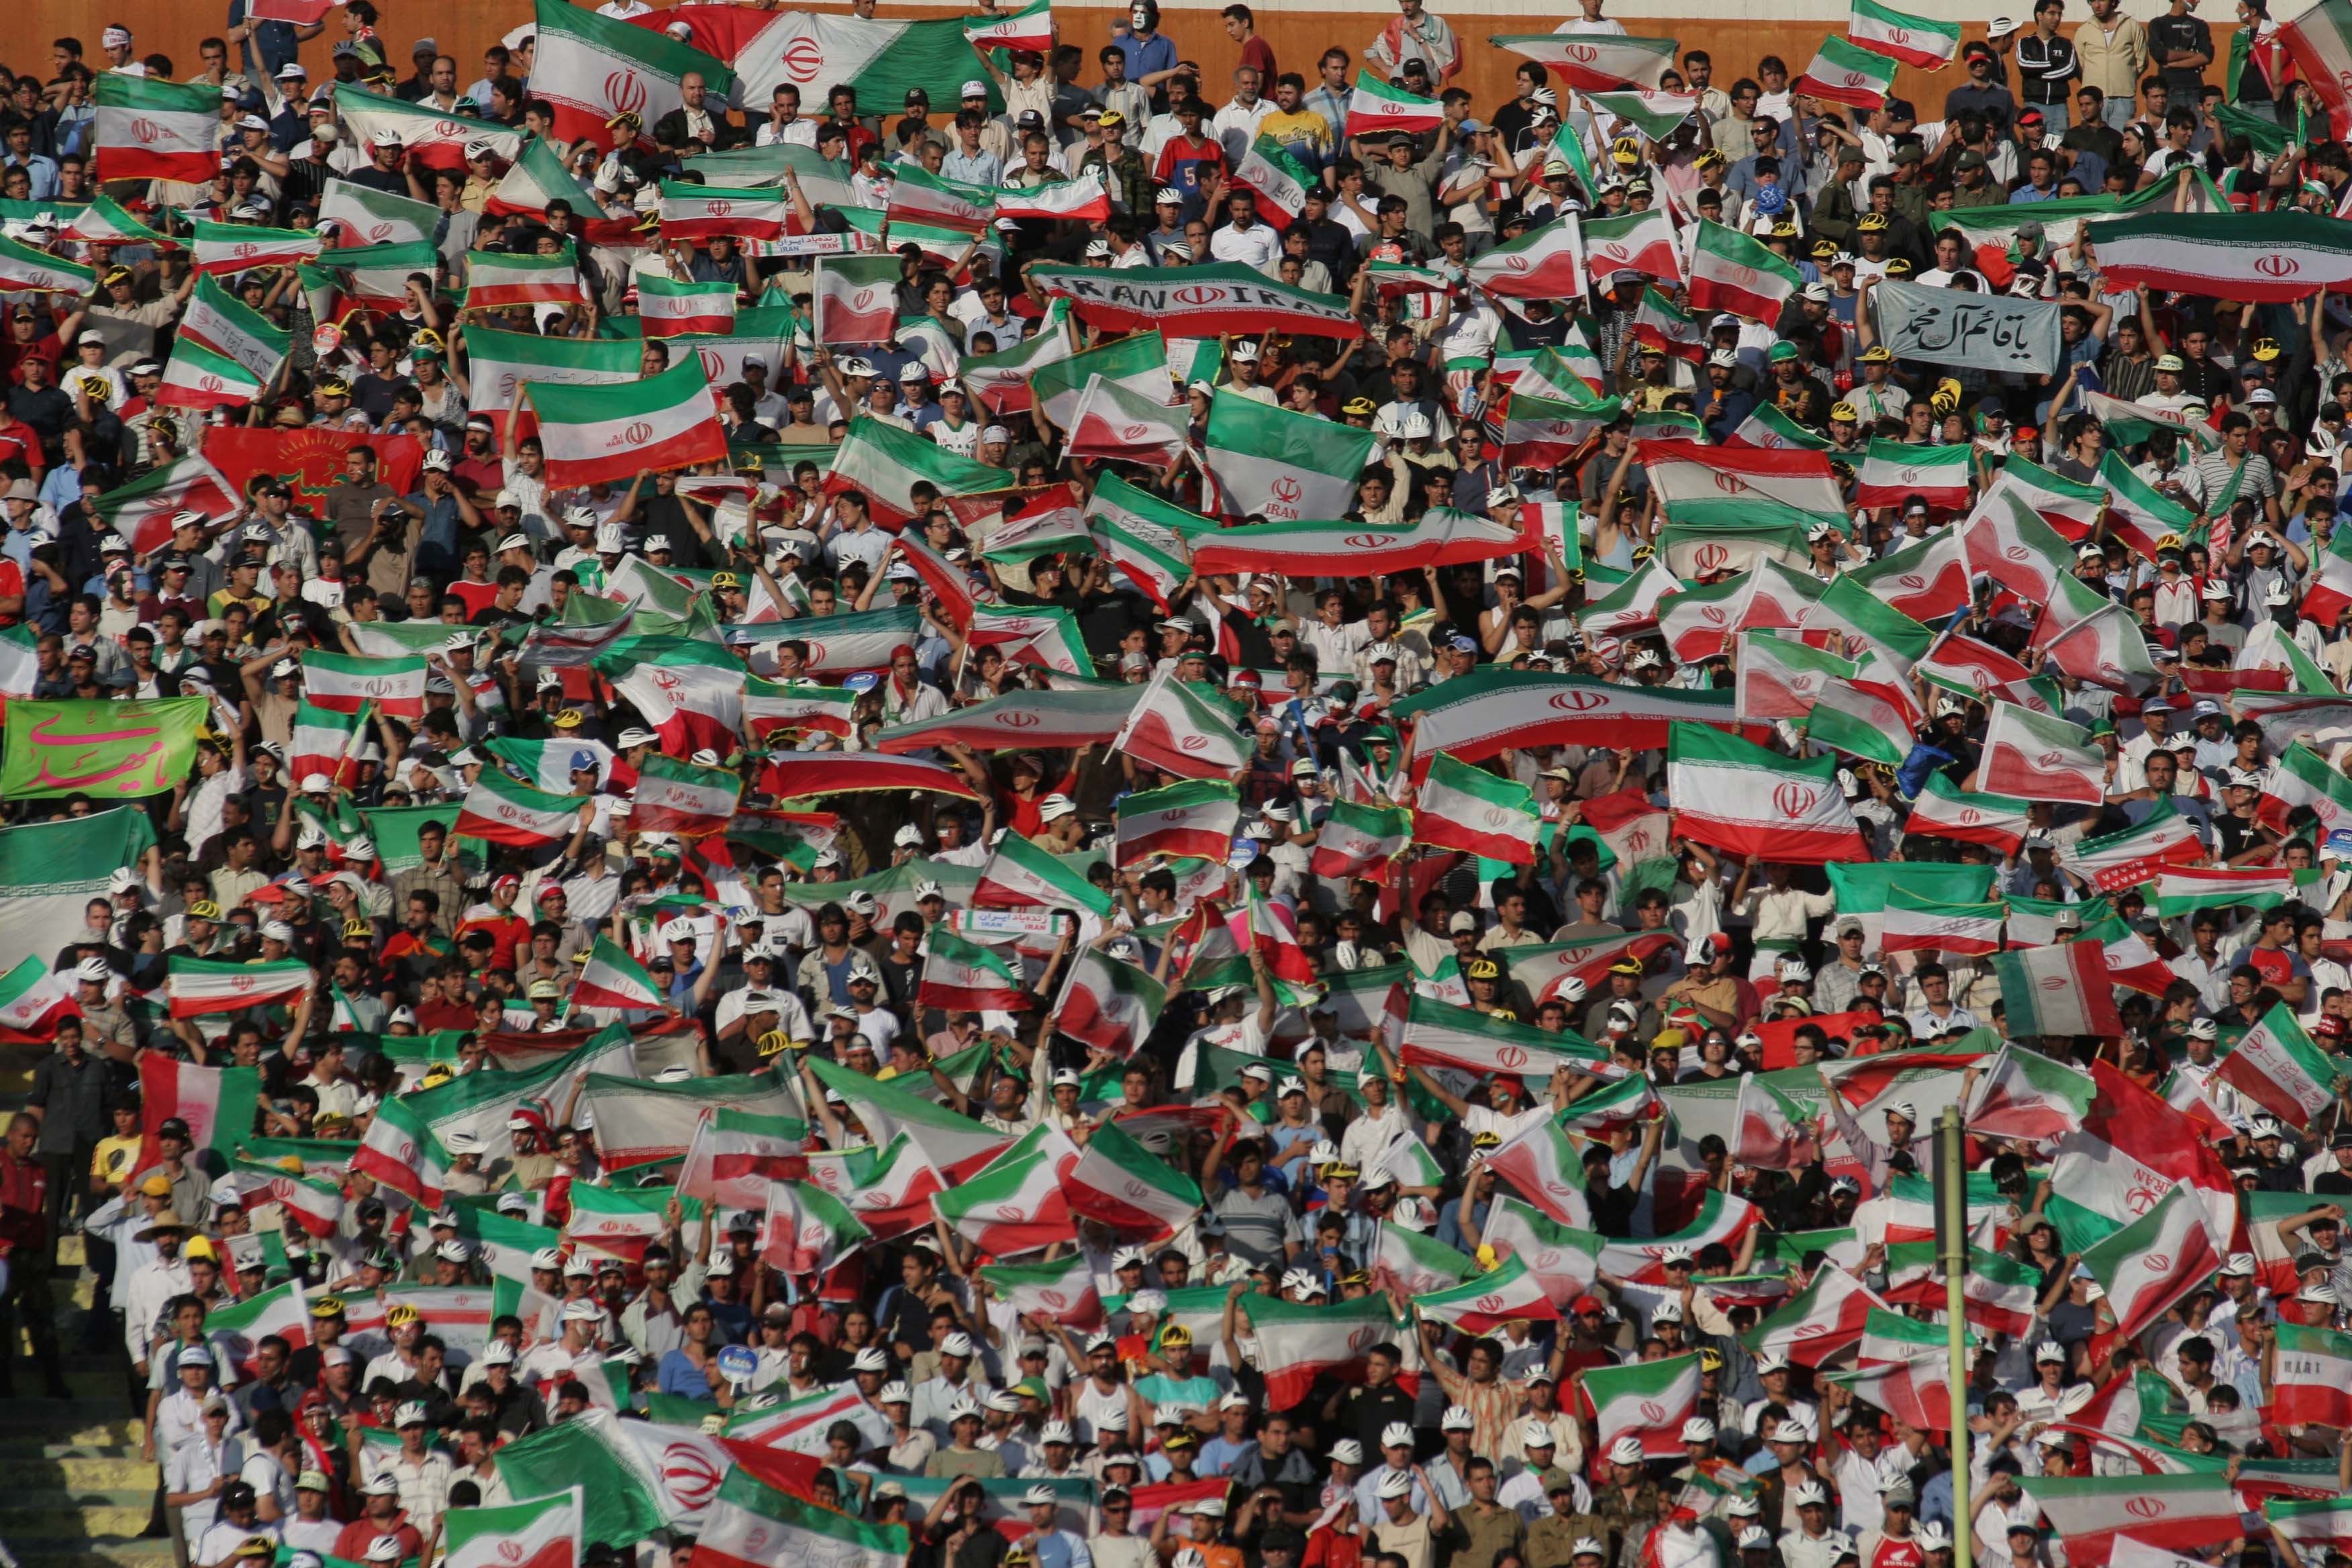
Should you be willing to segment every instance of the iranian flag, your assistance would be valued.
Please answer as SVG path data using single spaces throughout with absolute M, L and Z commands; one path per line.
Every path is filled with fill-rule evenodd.
M 1972 477 L 1970 462 L 1974 447 L 1965 443 L 1941 447 L 1920 447 L 1876 437 L 1869 443 L 1852 504 L 1871 508 L 1901 506 L 1914 496 L 1923 499 L 1935 512 L 1951 512 L 1968 506 Z
M 735 285 L 724 279 L 711 282 L 681 281 L 642 270 L 634 277 L 643 337 L 656 340 L 685 334 L 728 335 L 733 330 L 738 299 Z
M 896 289 L 899 279 L 900 261 L 894 254 L 876 257 L 819 257 L 814 263 L 814 307 L 817 340 L 826 345 L 877 344 L 891 342 L 897 334 Z
M 1296 576 L 1389 573 L 1430 565 L 1464 564 L 1517 553 L 1529 543 L 1518 523 L 1446 507 L 1433 507 L 1412 522 L 1371 530 L 1360 523 L 1272 521 L 1242 527 L 1203 529 L 1192 536 L 1192 563 L 1196 573 L 1276 573 Z
M 1116 833 L 1115 865 L 1125 867 L 1153 857 L 1223 860 L 1241 817 L 1238 786 L 1226 781 L 1192 780 L 1127 795 L 1115 806 Z
M 904 1526 L 870 1524 L 844 1512 L 810 1503 L 759 1479 L 751 1468 L 739 1465 L 728 1472 L 709 1507 L 697 1540 L 696 1554 L 715 1568 L 782 1568 L 823 1564 L 824 1568 L 900 1568 L 911 1552 L 910 1533 Z
M 2123 1028 L 2099 942 L 2079 941 L 2013 950 L 1992 955 L 1989 962 L 2000 986 L 2011 1037 L 2121 1035 Z
M 2238 1488 L 2219 1470 L 2210 1473 L 2063 1479 L 2032 1478 L 2025 1492 L 2064 1541 L 2068 1563 L 2092 1568 L 2106 1563 L 2110 1551 L 2124 1538 L 2170 1551 L 2197 1553 L 2243 1534 Z
M 1244 1296 L 1240 1302 L 1258 1342 L 1260 1366 L 1265 1377 L 1267 1408 L 1286 1410 L 1305 1399 L 1321 1377 L 1360 1375 L 1370 1352 L 1384 1343 L 1402 1355 L 1399 1384 L 1411 1390 L 1418 1385 L 1420 1362 L 1411 1325 L 1394 1320 L 1387 1296 L 1376 1293 L 1353 1300 L 1306 1305 L 1258 1295 Z
M 666 1005 L 666 992 L 634 958 L 609 937 L 600 934 L 574 984 L 571 1001 L 576 1005 L 621 1010 L 658 1010 Z
M 1309 868 L 1311 875 L 1332 878 L 1369 877 L 1375 880 L 1385 880 L 1391 862 L 1405 850 L 1412 839 L 1412 816 L 1404 808 L 1343 801 L 1334 805 L 1322 826 L 1315 844 Z
M 1435 131 L 1444 119 L 1440 101 L 1410 93 L 1361 69 L 1348 101 L 1343 132 L 1344 136 L 1384 135 L 1399 132 L 1419 134 Z
M 2352 1554 L 2352 1498 L 2327 1498 L 2307 1500 L 2276 1497 L 2264 1500 L 2262 1508 L 2270 1530 L 2293 1543 L 2306 1562 L 2333 1552 Z M 2110 1560 L 2112 1568 L 2138 1568 L 2125 1563 L 2125 1549 L 2132 1543 L 2124 1541 Z M 2288 1326 L 2283 1324 L 2278 1331 L 2282 1361 Z M 2333 1423 L 2339 1427 L 2352 1424 L 2352 1416 Z M 2298 1336 L 2314 1331 L 2293 1329 Z M 2340 1389 L 2347 1385 L 2340 1381 L 2336 1386 Z
M 1234 517 L 1255 515 L 1275 522 L 1341 517 L 1353 506 L 1357 478 L 1370 457 L 1376 438 L 1371 429 L 1352 430 L 1319 417 L 1276 407 L 1219 388 L 1213 396 L 1206 434 L 1206 465 L 1225 514 Z
M 2205 849 L 2195 822 L 2168 805 L 2137 825 L 2095 839 L 2084 840 L 2060 849 L 2060 865 L 2087 881 L 2097 892 L 2109 893 L 2137 886 L 2163 874 L 2170 867 L 2201 858 Z
M 463 307 L 468 310 L 501 309 L 548 303 L 564 305 L 578 303 L 583 297 L 574 253 L 568 245 L 552 256 L 478 250 L 467 253 L 467 279 Z
M 53 1044 L 58 1021 L 67 1016 L 83 1016 L 72 982 L 51 973 L 40 958 L 28 956 L 0 978 L 0 1042 L 18 1044 Z
M 1055 1015 L 1055 1032 L 1084 1042 L 1091 1049 L 1124 1059 L 1140 1047 L 1165 1006 L 1166 988 L 1145 969 L 1091 947 L 1082 951 L 1074 962 Z
M 624 340 L 574 340 L 502 331 L 469 323 L 466 330 L 468 365 L 467 397 L 473 409 L 502 421 L 523 383 L 615 385 L 636 381 L 641 374 L 642 345 Z
M 1112 742 L 1112 749 L 1136 757 L 1181 779 L 1233 779 L 1248 762 L 1250 746 L 1237 730 L 1242 717 L 1216 694 L 1195 689 L 1176 679 L 1172 663 L 1159 670 Z
M 992 1163 L 1013 1142 L 1010 1138 L 895 1084 L 874 1079 L 837 1065 L 819 1054 L 811 1053 L 807 1066 L 825 1088 L 840 1094 L 872 1138 L 886 1145 L 904 1132 L 915 1152 L 947 1181 L 959 1182 Z
M 742 706 L 744 729 L 751 739 L 765 744 L 777 733 L 807 731 L 845 736 L 853 731 L 851 714 L 860 694 L 846 689 L 803 683 L 779 684 L 747 677 Z
M 790 200 L 783 189 L 716 188 L 704 184 L 666 181 L 660 182 L 660 224 L 663 241 L 702 241 L 721 237 L 750 240 L 778 240 L 786 234 L 793 218 Z
M 445 1568 L 576 1568 L 581 1553 L 584 1512 L 584 1489 L 575 1486 L 565 1491 L 520 1503 L 453 1509 L 444 1514 Z
M 970 496 L 1008 489 L 1010 477 L 1003 471 L 950 453 L 921 435 L 885 424 L 862 414 L 851 421 L 846 437 L 835 450 L 824 484 L 827 496 L 855 489 L 866 496 L 877 519 L 889 528 L 912 519 L 919 510 L 912 487 L 925 481 L 940 497 Z
M 1041 908 L 1081 911 L 1098 920 L 1109 920 L 1113 908 L 1110 896 L 1095 889 L 1085 876 L 1083 862 L 1054 855 L 1034 841 L 1013 833 L 1003 836 L 982 868 L 971 898 L 973 907 L 1001 909 Z
M 902 1132 L 879 1148 L 866 1147 L 840 1152 L 819 1152 L 807 1157 L 807 1179 L 843 1199 L 877 1240 L 888 1241 L 930 1226 L 933 1219 L 929 1199 L 945 1183 L 908 1136 Z
M 169 961 L 165 986 L 170 1016 L 174 1019 L 237 1013 L 249 1007 L 278 1005 L 292 1006 L 309 993 L 316 977 L 309 963 L 299 960 L 241 963 L 174 956 Z
M 1543 34 L 1489 36 L 1489 44 L 1545 65 L 1559 77 L 1563 87 L 1581 92 L 1606 92 L 1628 89 L 1660 89 L 1664 74 L 1674 66 L 1676 47 L 1675 39 L 1625 36 L 1547 33 Z
M 1843 500 L 1827 457 L 1821 452 L 1714 447 L 1682 439 L 1643 438 L 1638 452 L 1662 500 L 1673 510 L 1678 503 L 1730 501 L 1744 508 L 1759 496 L 1800 511 L 1828 515 L 1843 513 Z M 1715 574 L 1752 565 L 1760 550 L 1744 559 L 1726 548 L 1721 554 L 1691 559 L 1692 574 Z M 1784 563 L 1801 569 L 1805 563 L 1790 555 Z
M 298 1280 L 212 1310 L 204 1320 L 204 1332 L 217 1363 L 235 1368 L 244 1379 L 253 1376 L 262 1339 L 274 1336 L 285 1341 L 290 1350 L 310 1344 L 310 1318 L 305 1292 Z
M 1816 1117 L 1807 1115 L 1803 1108 L 1758 1075 L 1743 1076 L 1733 1110 L 1734 1133 L 1730 1156 L 1738 1163 L 1751 1168 L 1792 1171 L 1810 1165 L 1818 1155 Z
M 1187 450 L 1190 413 L 1184 405 L 1154 401 L 1122 383 L 1092 374 L 1085 384 L 1066 434 L 1066 451 L 1067 456 L 1129 462 L 1163 468 L 1179 461 Z
M 578 827 L 584 797 L 552 794 L 530 787 L 495 770 L 482 769 L 460 805 L 454 831 L 458 836 L 523 848 L 549 847 L 568 841 Z
M 2006 903 L 1949 903 L 1913 893 L 1900 886 L 1889 888 L 1882 918 L 1882 947 L 1886 951 L 1941 952 L 1978 957 L 1999 951 Z
M 1771 629 L 1747 629 L 1738 633 L 1735 689 L 1738 717 L 1744 721 L 1806 720 L 1829 681 L 1852 679 L 1856 668 L 1853 662 L 1791 637 L 1780 637 Z
M 1802 278 L 1792 264 L 1774 254 L 1759 241 L 1720 224 L 1702 221 L 1693 229 L 1688 274 L 1688 302 L 1693 312 L 1723 311 L 1768 322 L 1777 320 L 1781 308 L 1801 285 Z
M 1055 33 L 1051 0 L 1034 0 L 1017 10 L 983 20 L 966 22 L 963 26 L 964 38 L 986 53 L 999 48 L 1050 53 Z
M 826 1273 L 849 1254 L 871 1240 L 871 1233 L 835 1195 L 808 1182 L 787 1180 L 772 1184 L 768 1189 L 760 1239 L 760 1258 L 764 1264 L 793 1279 L 805 1280 Z
M 201 184 L 209 183 L 219 171 L 220 100 L 217 88 L 206 83 L 184 85 L 107 70 L 95 79 L 94 175 L 100 182 L 151 179 Z
M 689 837 L 706 837 L 724 830 L 734 815 L 741 791 L 741 779 L 722 769 L 701 766 L 664 756 L 651 757 L 641 769 L 632 796 L 631 830 L 640 834 L 655 832 Z
M 1615 1367 L 1593 1367 L 1585 1371 L 1579 1392 L 1584 1413 L 1594 1422 L 1597 1436 L 1594 1452 L 1605 1455 L 1621 1437 L 1636 1437 L 1649 1458 L 1679 1458 L 1682 1454 L 1681 1426 L 1696 1412 L 1700 1384 L 1699 1357 L 1694 1353 Z
M 1727 437 L 1727 445 L 1752 447 L 1769 450 L 1792 449 L 1824 451 L 1831 449 L 1828 438 L 1817 436 L 1769 404 L 1763 404 L 1751 410 Z
M 200 346 L 240 367 L 246 379 L 260 386 L 275 380 L 291 344 L 291 332 L 281 330 L 234 296 L 215 277 L 200 277 L 180 321 L 173 350 L 175 362 L 183 347 Z
M 539 420 L 550 482 L 562 488 L 634 478 L 642 473 L 684 468 L 704 461 L 723 460 L 727 454 L 727 437 L 715 415 L 709 386 L 698 356 L 683 355 L 667 372 L 622 386 L 592 387 L 526 383 L 521 390 Z
M 2352 136 L 2352 4 L 2345 0 L 2324 0 L 2277 29 L 2276 38 L 2286 47 L 2299 79 L 2310 84 L 2326 111 L 2332 133 L 2339 139 Z
M 1439 753 L 1420 785 L 1412 815 L 1412 841 L 1517 865 L 1533 865 L 1541 825 L 1531 791 L 1525 784 Z
M 1958 539 L 1951 528 L 1943 528 L 1848 575 L 1848 580 L 1893 609 L 1920 621 L 1940 618 L 1969 603 L 1968 571 Z
M 723 756 L 737 749 L 747 670 L 722 646 L 686 637 L 646 637 L 633 638 L 595 660 L 594 665 L 661 736 L 666 754 L 688 757 L 698 750 L 709 749 Z
M 1263 203 L 1281 213 L 1286 219 L 1295 220 L 1302 212 L 1306 196 L 1319 182 L 1298 166 L 1278 142 L 1261 134 L 1242 156 L 1230 177 L 1231 184 L 1252 190 Z
M 1075 1218 L 1066 1189 L 1067 1167 L 1076 1164 L 1076 1153 L 1058 1133 L 1059 1156 L 1042 1137 L 1050 1129 L 1037 1129 L 973 1176 L 934 1195 L 933 1203 L 940 1220 L 983 1252 L 1003 1258 L 1037 1251 L 1068 1239 L 1074 1233 Z
M 1006 1302 L 1016 1314 L 1046 1318 L 1081 1332 L 1102 1326 L 1105 1313 L 1089 1259 L 1082 1250 L 1055 1261 L 1024 1265 L 989 1264 L 979 1268 L 980 1277 L 992 1287 L 997 1299 Z
M 473 141 L 485 141 L 498 158 L 511 163 L 522 155 L 528 143 L 523 133 L 497 121 L 440 112 L 430 106 L 370 91 L 357 84 L 336 84 L 331 90 L 337 120 L 346 128 L 354 145 L 370 146 L 376 135 L 388 132 L 399 137 L 409 160 L 430 169 L 463 170 L 465 146 Z M 358 244 L 383 243 L 390 237 L 361 235 Z M 331 216 L 322 205 L 320 217 Z
M 1584 402 L 1559 402 L 1521 391 L 1513 393 L 1506 403 L 1502 436 L 1506 467 L 1550 467 L 1569 459 L 1585 443 L 1622 416 L 1622 401 L 1614 397 Z
M 1577 217 L 1571 215 L 1557 218 L 1487 251 L 1470 263 L 1466 272 L 1471 282 L 1498 296 L 1521 299 L 1564 299 L 1583 296 L 1588 286 L 1583 259 L 1584 247 Z
M 2339 1058 L 2316 1047 L 2286 1003 L 2278 1003 L 2223 1056 L 2214 1075 L 2242 1095 L 2293 1127 L 2310 1127 L 2335 1100 L 2346 1079 Z
M 1888 1306 L 1851 1274 L 1834 1266 L 1818 1269 L 1808 1286 L 1740 1337 L 1743 1345 L 1759 1357 L 1777 1353 L 1796 1363 L 1817 1368 L 1831 1356 L 1859 1342 L 1872 1309 L 1885 1310 Z
M 2233 908 L 2257 911 L 2277 907 L 2297 895 L 2298 873 L 2288 867 L 2167 867 L 2157 879 L 2156 913 L 2164 920 L 2189 914 L 2201 908 Z
M 1539 1118 L 1484 1156 L 1486 1166 L 1507 1182 L 1512 1189 L 1554 1222 L 1580 1230 L 1590 1230 L 1591 1220 L 1580 1156 L 1561 1128 L 1550 1118 Z
M 1067 321 L 1071 302 L 1066 299 L 1052 300 L 1038 330 L 1018 343 L 984 355 L 966 356 L 958 371 L 969 393 L 986 409 L 998 416 L 1032 409 L 1031 377 L 1048 366 L 1067 360 L 1073 354 Z
M 1559 1310 L 1548 1296 L 1542 1281 L 1525 1262 L 1514 1256 L 1493 1269 L 1441 1290 L 1415 1295 L 1412 1300 L 1416 1314 L 1425 1321 L 1445 1323 L 1468 1335 L 1485 1335 L 1511 1321 L 1559 1321 Z
M 2005 1044 L 1978 1078 L 1963 1115 L 1969 1131 L 1981 1136 L 2013 1138 L 2037 1142 L 2079 1131 L 2095 1098 L 2095 1084 L 2088 1075 L 2020 1045 Z
M 240 1206 L 248 1211 L 273 1204 L 278 1204 L 286 1215 L 311 1236 L 322 1237 L 333 1235 L 343 1209 L 340 1183 L 332 1177 L 308 1177 L 298 1170 L 289 1170 L 238 1158 L 230 1163 L 229 1177 L 237 1191 Z
M 793 1117 L 763 1115 L 718 1104 L 703 1110 L 678 1171 L 677 1184 L 679 1194 L 733 1208 L 762 1209 L 771 1183 L 808 1178 L 812 1168 L 803 1148 L 808 1133 L 808 1124 Z
M 1584 1047 L 1573 1036 L 1553 1034 L 1417 994 L 1410 998 L 1399 1053 L 1403 1063 L 1447 1067 L 1482 1077 L 1492 1074 L 1517 1075 L 1528 1084 L 1541 1084 L 1562 1065 L 1586 1076 L 1602 1076 L 1612 1071 L 1595 1047 Z
M 1822 683 L 1821 693 L 1806 718 L 1806 733 L 1811 740 L 1853 756 L 1894 769 L 1901 766 L 1916 744 L 1916 729 L 1925 721 L 1905 671 L 1896 671 L 1873 654 L 1862 666 L 1877 679 L 1831 679 Z
M 1595 1279 L 1601 1242 L 1588 1230 L 1558 1223 L 1520 1200 L 1497 1194 L 1481 1228 L 1481 1239 L 1500 1256 L 1521 1260 L 1543 1285 L 1547 1296 L 1557 1303 L 1590 1290 Z
M 2272 303 L 2305 298 L 2315 289 L 2352 286 L 2352 237 L 2334 216 L 2283 210 L 2273 212 L 2184 213 L 2143 211 L 2102 221 L 2094 227 L 2102 274 L 2126 288 L 2145 284 L 2149 289 L 2212 290 L 2225 287 L 2232 298 Z
M 835 794 L 909 790 L 946 795 L 976 803 L 980 798 L 964 774 L 925 760 L 871 752 L 813 752 L 770 763 L 761 774 L 762 784 L 779 800 L 808 799 Z
M 1026 1011 L 1033 1002 L 1017 962 L 993 948 L 965 941 L 940 926 L 934 926 L 926 938 L 926 952 L 918 997 L 920 1006 L 967 1011 Z
M 370 702 L 389 717 L 416 721 L 423 716 L 428 668 L 423 655 L 401 658 L 370 658 L 309 649 L 300 656 L 305 700 L 310 706 L 335 713 L 356 714 Z
M 440 210 L 429 202 L 417 201 L 343 180 L 331 178 L 326 182 L 318 210 L 317 226 L 330 237 L 334 247 L 355 247 L 384 244 L 430 243 L 439 224 Z
M 1105 1226 L 1119 1236 L 1151 1242 L 1165 1240 L 1200 1211 L 1203 1198 L 1199 1185 L 1111 1122 L 1096 1129 L 1066 1181 L 1070 1208 L 1078 1215 Z
M 2326 549 L 2318 556 L 2317 570 L 2299 605 L 2300 617 L 2332 628 L 2346 609 L 2352 606 L 2352 529 L 2332 531 Z
M 1884 104 L 1894 82 L 1897 62 L 1890 57 L 1832 35 L 1825 37 L 1805 71 L 1792 86 L 1792 90 L 1864 110 L 1874 110 Z
M 2212 1243 L 2204 1209 L 2194 1189 L 2176 1184 L 2140 1216 L 2082 1253 L 2081 1261 L 2105 1291 L 2116 1318 L 2117 1331 L 2127 1340 L 2158 1320 L 2170 1307 L 2215 1273 L 2223 1260 Z
M 2332 767 L 2312 748 L 2299 742 L 2288 745 L 2264 776 L 2261 815 L 2263 822 L 2283 833 L 2287 814 L 2301 806 L 2309 806 L 2316 815 L 2322 834 L 2352 826 L 2352 781 Z
M 248 405 L 262 395 L 266 384 L 235 361 L 185 337 L 175 341 L 154 400 L 160 405 L 202 409 Z
M 188 1124 L 194 1149 L 213 1151 L 226 1158 L 253 1132 L 261 1093 L 258 1068 L 214 1068 L 181 1061 L 150 1050 L 139 1057 L 138 1070 L 143 1139 L 137 1167 L 143 1170 L 162 1158 L 155 1141 L 163 1122 L 175 1118 Z M 174 975 L 183 965 L 194 964 L 217 971 L 249 967 L 177 958 L 170 960 Z M 174 1003 L 173 1016 L 193 1016 L 180 1012 Z
M 2341 1429 L 2352 1426 L 2352 1335 L 2282 1322 L 2277 1326 L 2271 1420 L 2283 1426 L 2318 1426 Z
M 1044 221 L 1077 220 L 1107 220 L 1110 215 L 1109 196 L 1098 170 L 1089 168 L 1078 178 L 1050 181 L 1035 187 L 1000 187 L 994 194 L 994 211 L 999 219 Z
M 1856 45 L 1905 65 L 1933 70 L 1951 62 L 1959 49 L 1961 28 L 1958 23 L 1918 17 L 1865 0 L 1851 0 L 1847 37 Z
M 97 289 L 98 270 L 68 262 L 10 237 L 0 237 L 0 291 L 89 294 Z
M 1758 855 L 1778 861 L 1811 864 L 1866 858 L 1857 823 L 1836 782 L 1837 759 L 1829 755 L 1801 763 L 1738 738 L 1698 724 L 1674 723 L 1669 737 L 1669 791 L 1675 831 L 1682 836 L 1736 855 Z
M 1140 591 L 1163 613 L 1171 607 L 1171 598 L 1190 574 L 1183 559 L 1181 542 L 1163 541 L 1159 532 L 1140 528 L 1129 519 L 1112 514 L 1097 514 L 1090 521 L 1090 530 L 1100 553 L 1120 575 Z
M 734 93 L 736 76 L 726 63 L 655 29 L 637 27 L 557 0 L 539 0 L 530 85 L 532 97 L 548 102 L 555 109 L 555 139 L 563 145 L 586 136 L 603 145 L 609 136 L 604 122 L 624 110 L 640 116 L 639 142 L 649 142 L 652 126 L 684 102 L 679 82 L 687 74 L 699 74 L 712 95 L 723 102 Z
M 2054 716 L 2041 714 L 2013 703 L 1994 701 L 1986 734 L 1978 781 L 1988 790 L 2028 800 L 2098 806 L 2104 800 L 2106 785 L 2106 761 L 2086 730 Z
M 1846 1387 L 1854 1397 L 1886 1412 L 1896 1420 L 1928 1432 L 1948 1430 L 1951 1419 L 1948 1352 L 1939 1349 L 1902 1360 L 1875 1362 L 1852 1373 L 1830 1373 L 1832 1380 Z
M 318 256 L 324 241 L 312 230 L 275 228 L 240 223 L 216 223 L 199 219 L 194 222 L 191 256 L 194 269 L 201 275 L 236 274 L 251 268 L 291 267 Z

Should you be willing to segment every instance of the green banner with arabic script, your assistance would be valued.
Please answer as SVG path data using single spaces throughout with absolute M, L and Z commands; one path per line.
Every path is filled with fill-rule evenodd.
M 192 772 L 197 738 L 207 719 L 209 703 L 200 697 L 143 700 L 9 700 L 0 735 L 0 798 L 41 798 L 88 793 L 103 803 L 169 792 Z

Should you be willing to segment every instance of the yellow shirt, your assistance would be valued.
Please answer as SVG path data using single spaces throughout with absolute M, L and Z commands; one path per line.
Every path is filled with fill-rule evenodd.
M 1284 145 L 1306 143 L 1315 146 L 1318 151 L 1328 150 L 1330 144 L 1329 124 L 1321 115 L 1303 110 L 1294 112 L 1285 112 L 1277 110 L 1265 117 L 1259 124 L 1258 133 Z
M 94 1148 L 90 1174 L 102 1179 L 111 1185 L 119 1187 L 131 1173 L 142 1141 L 142 1135 L 127 1137 L 109 1137 L 100 1141 Z

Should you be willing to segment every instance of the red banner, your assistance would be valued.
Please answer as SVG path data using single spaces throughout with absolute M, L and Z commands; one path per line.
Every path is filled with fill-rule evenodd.
M 343 478 L 346 454 L 353 446 L 364 444 L 376 450 L 378 478 L 396 494 L 405 496 L 419 489 L 424 447 L 416 438 L 404 435 L 373 435 L 315 426 L 291 430 L 220 426 L 205 430 L 202 452 L 229 480 L 239 496 L 247 495 L 253 479 L 265 475 L 281 479 L 295 490 L 300 506 L 315 510 L 329 488 Z

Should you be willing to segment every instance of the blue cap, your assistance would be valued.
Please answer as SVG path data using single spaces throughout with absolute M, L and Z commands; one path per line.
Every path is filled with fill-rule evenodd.
M 593 752 L 584 749 L 579 749 L 572 752 L 570 762 L 570 768 L 573 771 L 593 771 L 598 766 Z

